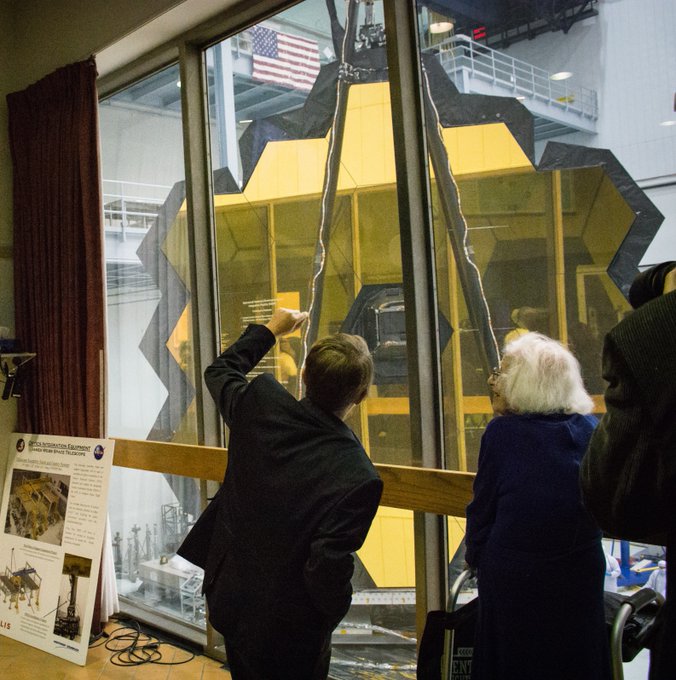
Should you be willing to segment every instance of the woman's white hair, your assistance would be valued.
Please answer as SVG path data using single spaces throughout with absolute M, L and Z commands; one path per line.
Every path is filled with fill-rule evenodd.
M 511 411 L 519 413 L 571 413 L 587 414 L 592 411 L 593 402 L 583 386 L 579 363 L 569 350 L 557 341 L 538 333 L 529 332 L 508 343 L 504 350 L 503 363 L 504 369 L 496 379 L 495 388 L 502 395 Z

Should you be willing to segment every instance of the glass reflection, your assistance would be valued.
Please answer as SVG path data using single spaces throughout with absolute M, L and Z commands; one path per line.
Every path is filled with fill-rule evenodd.
M 346 7 L 359 10 L 351 24 L 344 4 L 309 0 L 206 50 L 222 347 L 233 340 L 249 320 L 264 321 L 274 304 L 315 309 L 313 332 L 320 336 L 343 328 L 365 334 L 378 363 L 378 379 L 366 403 L 350 421 L 375 462 L 420 465 L 410 445 L 401 261 L 387 72 L 381 4 L 349 2 Z M 475 470 L 480 436 L 492 414 L 488 397 L 485 331 L 476 320 L 477 294 L 471 294 L 463 268 L 471 258 L 481 284 L 478 301 L 486 306 L 498 346 L 521 329 L 538 329 L 569 344 L 581 360 L 586 383 L 601 409 L 598 351 L 603 334 L 627 311 L 627 304 L 604 272 L 632 221 L 632 214 L 601 168 L 536 173 L 528 151 L 527 125 L 475 124 L 464 113 L 486 113 L 470 95 L 460 95 L 449 80 L 444 38 L 431 30 L 433 15 L 424 10 L 421 25 L 429 90 L 440 118 L 431 125 L 442 142 L 466 227 L 461 239 L 444 194 L 442 165 L 435 166 L 432 181 L 442 361 L 445 451 L 448 469 Z M 194 377 L 191 355 L 189 268 L 185 220 L 178 68 L 172 67 L 125 89 L 101 105 L 109 314 L 110 433 L 114 436 L 195 442 Z M 180 534 L 198 512 L 195 482 L 118 470 L 112 487 L 126 491 L 110 501 L 120 586 L 128 595 L 203 625 L 203 612 L 182 607 L 180 597 L 147 583 L 166 569 L 140 575 L 141 563 L 170 557 Z M 362 645 L 364 635 L 413 636 L 414 578 L 411 515 L 383 508 L 360 558 L 354 609 L 345 625 L 343 670 L 359 660 L 347 648 Z M 279 346 L 264 367 L 298 395 L 305 339 L 300 335 Z M 300 69 L 288 66 L 282 77 L 264 66 L 272 43 L 279 48 L 291 38 L 299 41 Z M 341 70 L 338 57 L 347 29 L 353 68 Z M 453 551 L 462 541 L 461 521 L 450 520 Z M 127 491 L 136 488 L 152 501 L 138 508 Z M 321 293 L 310 287 L 321 259 Z M 341 99 L 338 74 L 350 79 Z M 510 110 L 523 124 L 527 112 Z M 511 106 L 509 97 L 491 106 Z M 344 105 L 345 121 L 335 114 Z
M 375 462 L 414 464 L 410 441 L 402 276 L 390 106 L 380 3 L 337 3 L 309 0 L 207 50 L 205 64 L 214 66 L 214 80 L 209 90 L 220 317 L 222 347 L 233 341 L 250 321 L 266 322 L 275 304 L 310 311 L 309 334 L 298 333 L 276 347 L 256 369 L 273 373 L 296 397 L 302 395 L 298 377 L 308 347 L 314 339 L 340 330 L 362 334 L 376 359 L 377 377 L 368 400 L 351 414 L 349 423 Z M 413 677 L 415 657 L 415 604 L 412 513 L 381 507 L 366 542 L 357 557 L 352 608 L 335 633 L 331 677 L 356 677 L 370 668 L 387 678 Z M 278 51 L 276 80 L 259 69 L 262 36 L 269 43 L 303 38 L 301 49 L 306 81 L 294 81 Z M 338 58 L 346 32 L 356 71 L 339 78 Z M 225 63 L 223 52 L 231 52 L 232 75 L 221 78 L 216 65 Z
M 522 67 L 532 74 L 539 70 L 478 42 L 466 17 L 443 15 L 419 1 L 419 40 L 424 77 L 436 116 L 427 116 L 432 186 L 439 310 L 455 330 L 442 355 L 445 450 L 448 469 L 476 471 L 480 439 L 493 414 L 486 384 L 490 369 L 485 360 L 486 334 L 473 310 L 478 303 L 487 307 L 491 329 L 500 348 L 523 332 L 539 331 L 568 345 L 581 363 L 583 378 L 599 415 L 604 408 L 600 358 L 604 334 L 628 312 L 628 303 L 606 272 L 636 218 L 602 167 L 538 170 L 534 166 L 534 115 L 515 99 L 516 92 L 539 97 L 543 92 L 536 80 L 524 81 Z M 449 522 L 451 564 L 462 564 L 464 521 Z M 462 268 L 471 262 L 480 276 L 480 292 L 470 290 Z M 439 162 L 438 138 L 442 137 L 448 163 Z M 586 93 L 575 92 L 576 106 L 585 101 Z M 551 91 L 544 96 L 556 103 L 559 93 Z M 556 150 L 547 160 L 557 159 Z
M 193 331 L 190 319 L 189 263 L 185 214 L 182 210 L 185 194 L 178 66 L 173 66 L 121 91 L 100 104 L 107 285 L 108 341 L 108 426 L 111 437 L 196 443 L 195 383 L 192 356 Z M 202 573 L 173 554 L 200 510 L 198 480 L 113 467 L 109 507 L 117 583 L 124 609 L 146 620 L 159 615 L 201 629 L 205 628 L 204 605 L 200 592 Z

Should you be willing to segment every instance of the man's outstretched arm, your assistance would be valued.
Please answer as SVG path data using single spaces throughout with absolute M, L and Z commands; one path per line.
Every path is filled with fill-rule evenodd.
M 205 371 L 205 382 L 227 425 L 230 426 L 241 395 L 248 383 L 246 376 L 274 345 L 277 338 L 292 332 L 298 328 L 307 319 L 307 312 L 280 308 L 274 312 L 267 324 L 263 325 L 251 324 L 244 332 L 239 339 L 221 354 Z

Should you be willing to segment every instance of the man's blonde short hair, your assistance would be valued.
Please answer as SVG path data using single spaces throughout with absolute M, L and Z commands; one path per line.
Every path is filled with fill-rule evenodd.
M 362 337 L 343 333 L 337 333 L 317 341 L 311 348 L 307 356 L 304 367 L 304 379 L 307 397 L 325 410 L 336 413 L 358 402 L 366 393 L 373 379 L 374 367 L 368 346 Z

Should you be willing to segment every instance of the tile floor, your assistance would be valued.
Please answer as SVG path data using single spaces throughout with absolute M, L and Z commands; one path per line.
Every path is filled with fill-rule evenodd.
M 112 658 L 114 653 L 98 642 L 91 647 L 88 653 L 86 666 L 82 667 L 4 636 L 0 636 L 0 677 L 9 680 L 30 680 L 44 678 L 51 680 L 105 680 L 109 679 L 140 680 L 231 680 L 231 676 L 221 663 L 208 657 L 200 655 L 186 663 L 175 665 L 145 664 L 134 667 L 122 667 L 114 665 Z M 162 643 L 159 648 L 163 663 L 180 662 L 190 657 L 190 653 L 168 643 Z M 112 633 L 121 626 L 116 623 L 111 623 L 106 626 L 106 632 Z M 128 644 L 117 639 L 114 644 L 120 646 Z
M 55 680 L 231 680 L 231 676 L 221 663 L 206 656 L 198 656 L 186 663 L 166 666 L 155 664 L 146 664 L 135 667 L 121 667 L 114 665 L 112 658 L 114 653 L 98 642 L 89 651 L 86 665 L 81 667 L 6 637 L 0 635 L 0 677 L 9 680 L 31 680 L 41 678 Z M 624 680 L 647 680 L 649 658 L 647 650 L 643 650 L 632 662 L 624 665 Z M 163 663 L 180 662 L 190 656 L 187 652 L 168 643 L 162 643 L 160 649 Z M 112 623 L 105 628 L 111 634 L 120 624 Z M 123 642 L 117 641 L 116 645 L 122 646 Z

